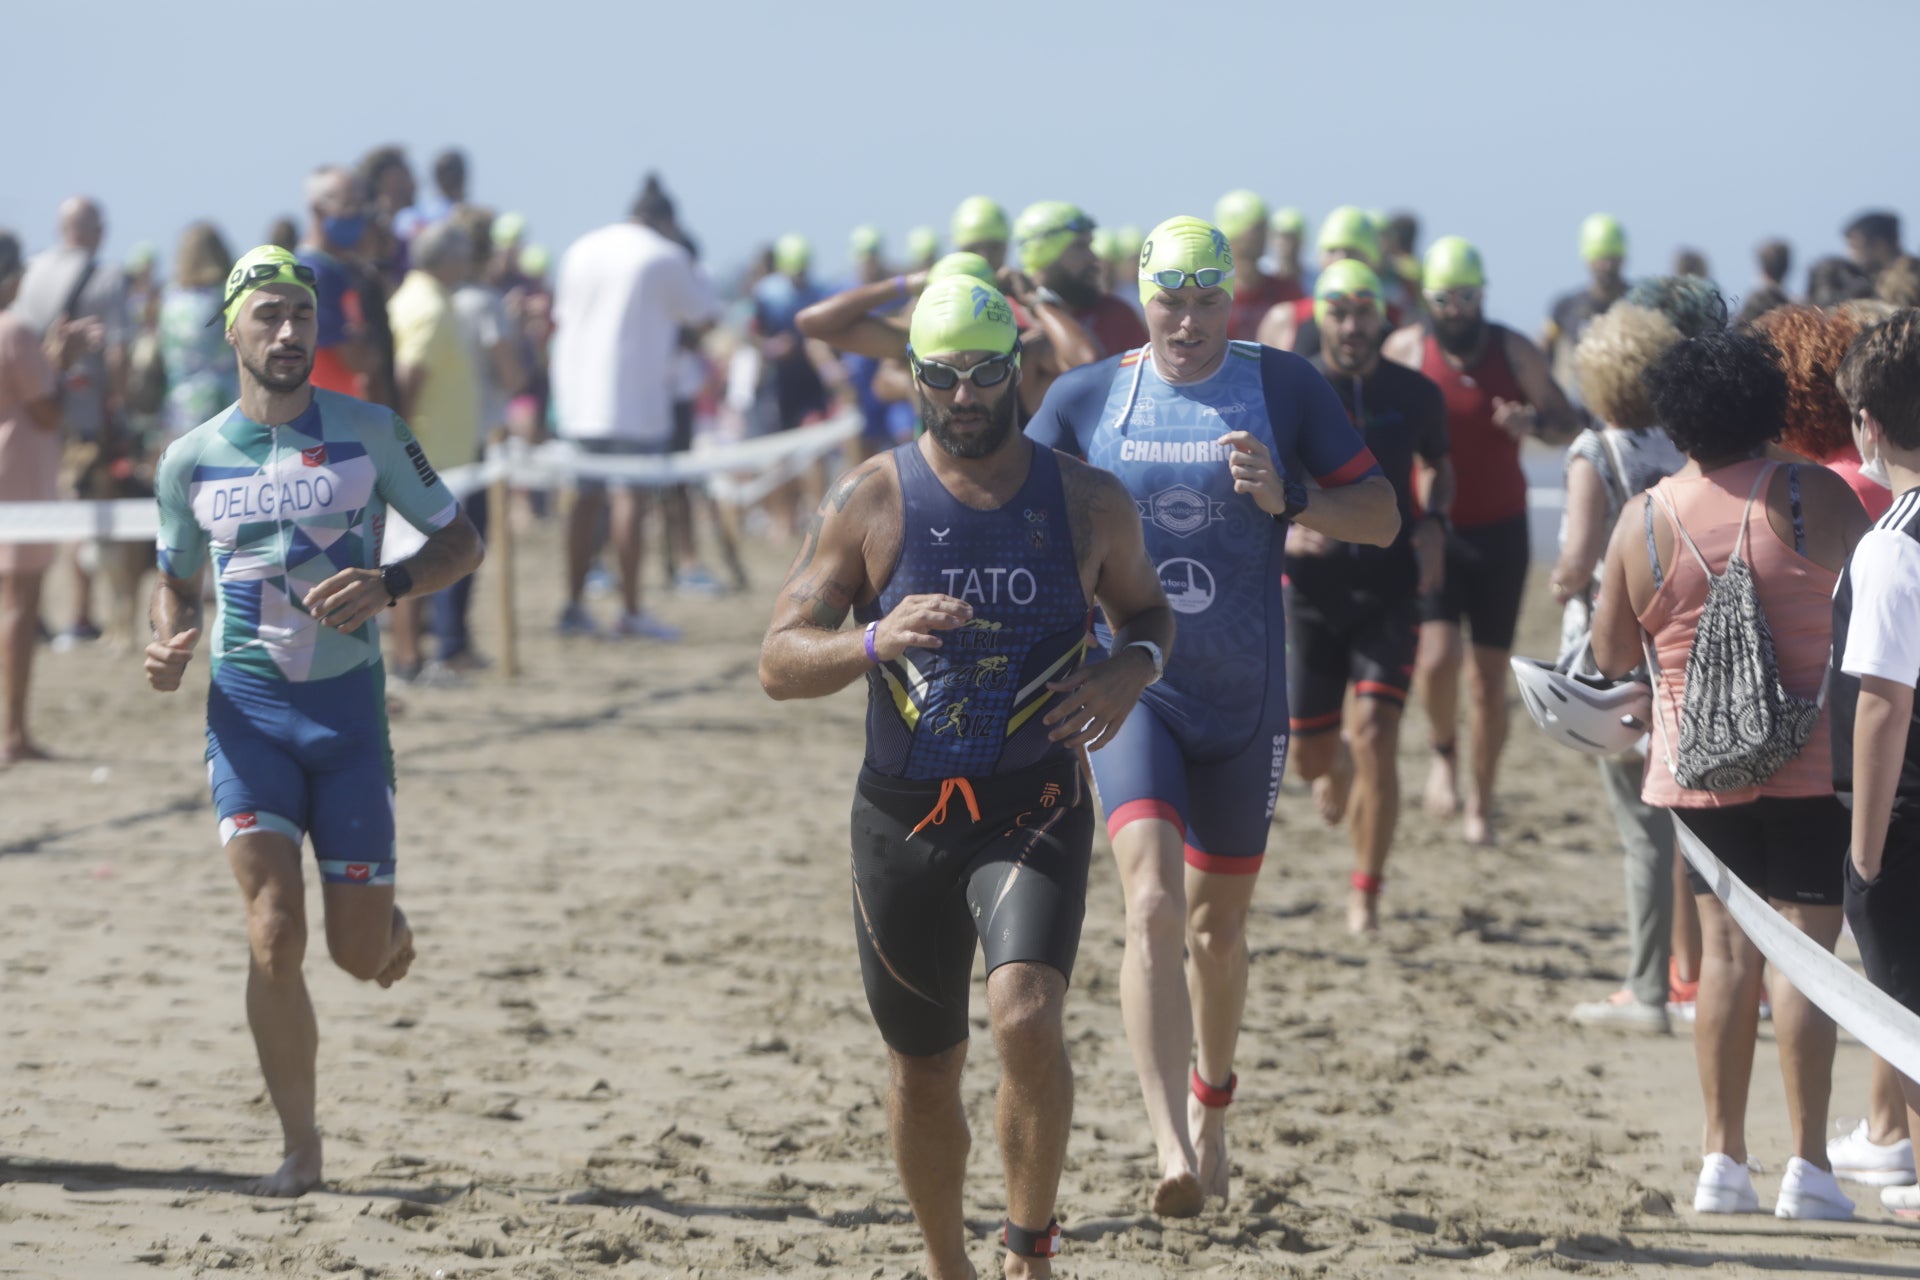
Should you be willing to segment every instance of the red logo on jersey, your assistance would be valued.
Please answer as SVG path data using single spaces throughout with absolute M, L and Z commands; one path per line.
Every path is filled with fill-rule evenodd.
M 327 447 L 323 444 L 315 447 L 301 450 L 302 465 L 308 467 L 317 467 L 325 465 L 327 461 Z
M 368 864 L 349 864 L 345 869 L 344 874 L 349 881 L 367 881 L 371 879 L 372 869 Z
M 233 815 L 230 819 L 237 830 L 245 831 L 255 828 L 259 822 L 256 813 L 241 813 Z

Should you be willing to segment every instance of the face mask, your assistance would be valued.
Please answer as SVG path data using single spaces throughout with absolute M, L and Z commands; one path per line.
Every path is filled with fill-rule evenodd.
M 355 248 L 364 236 L 368 220 L 364 214 L 326 217 L 322 221 L 323 230 L 329 242 L 339 248 L 349 250 Z
M 1860 454 L 1860 474 L 1884 489 L 1893 488 L 1893 476 L 1887 470 L 1887 461 L 1878 448 L 1874 450 L 1874 457 L 1866 457 L 1866 444 L 1861 433 L 1856 431 L 1853 435 L 1853 446 Z

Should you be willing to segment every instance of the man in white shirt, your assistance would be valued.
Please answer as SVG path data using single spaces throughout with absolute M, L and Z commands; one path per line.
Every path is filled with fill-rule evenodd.
M 558 434 L 589 452 L 613 455 L 665 454 L 673 443 L 674 357 L 681 328 L 709 323 L 718 308 L 713 289 L 685 247 L 656 228 L 673 225 L 672 205 L 651 175 L 628 220 L 588 233 L 566 250 L 559 267 L 554 301 L 555 335 L 549 368 Z M 678 632 L 641 611 L 639 583 L 646 502 L 643 490 L 617 485 L 613 496 L 610 537 L 618 560 L 623 608 L 616 635 L 674 639 Z M 607 491 L 604 483 L 581 479 L 570 519 L 567 552 L 569 601 L 558 624 L 564 634 L 592 634 L 596 629 L 581 600 Z

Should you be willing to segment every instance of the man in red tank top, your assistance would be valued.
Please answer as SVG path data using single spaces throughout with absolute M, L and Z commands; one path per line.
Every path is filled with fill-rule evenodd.
M 1474 844 L 1492 844 L 1491 804 L 1499 757 L 1507 732 L 1508 664 L 1529 565 L 1527 486 L 1520 459 L 1522 442 L 1529 437 L 1560 444 L 1578 432 L 1581 418 L 1554 381 L 1539 349 L 1525 337 L 1483 317 L 1484 273 L 1478 251 L 1461 237 L 1449 236 L 1436 241 L 1426 255 L 1422 280 L 1430 321 L 1396 331 L 1383 351 L 1391 359 L 1418 370 L 1441 387 L 1447 406 L 1449 440 L 1456 478 L 1443 591 L 1422 598 L 1417 676 L 1433 737 L 1433 759 L 1425 793 L 1427 812 L 1442 817 L 1458 809 L 1455 733 L 1463 658 L 1462 619 L 1471 633 L 1468 724 L 1473 768 L 1463 821 L 1466 838 Z
M 1305 298 L 1298 276 L 1285 277 L 1265 274 L 1259 264 L 1268 247 L 1269 213 L 1265 200 L 1250 190 L 1235 190 L 1216 202 L 1214 224 L 1227 236 L 1236 266 L 1236 278 L 1228 329 L 1229 339 L 1255 341 L 1264 316 L 1275 306 Z

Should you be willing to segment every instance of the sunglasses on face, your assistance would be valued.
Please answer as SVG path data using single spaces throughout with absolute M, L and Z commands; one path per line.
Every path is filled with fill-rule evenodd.
M 1183 288 L 1189 279 L 1199 288 L 1210 288 L 1219 286 L 1233 274 L 1230 269 L 1212 268 L 1203 268 L 1193 272 L 1185 272 L 1175 269 L 1169 269 L 1152 272 L 1148 278 L 1162 289 L 1171 291 Z
M 1482 291 L 1479 286 L 1463 286 L 1425 294 L 1428 301 L 1435 306 L 1454 310 L 1473 307 L 1481 301 Z
M 963 377 L 979 388 L 993 387 L 1003 382 L 1012 374 L 1017 356 L 1011 353 L 992 357 L 964 370 L 942 362 L 921 360 L 910 352 L 909 359 L 914 375 L 928 388 L 940 391 L 953 390 Z

